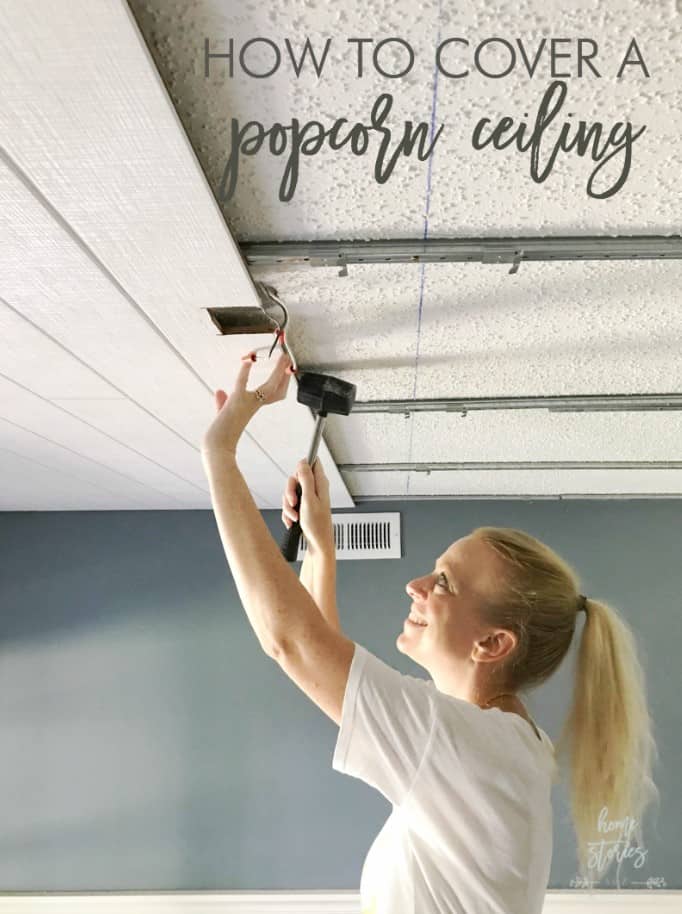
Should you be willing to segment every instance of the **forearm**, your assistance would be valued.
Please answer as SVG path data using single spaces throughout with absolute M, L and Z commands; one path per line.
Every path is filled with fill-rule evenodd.
M 300 582 L 314 599 L 313 590 L 313 573 L 314 559 L 309 549 L 308 548 L 305 552 L 301 567 L 299 578 Z
M 282 644 L 286 632 L 292 630 L 294 621 L 300 625 L 306 615 L 310 618 L 318 610 L 309 594 L 299 581 L 293 569 L 283 558 L 254 502 L 233 455 L 202 452 L 202 458 L 209 484 L 214 512 L 224 551 L 245 611 L 263 649 L 270 655 Z
M 342 631 L 339 618 L 336 597 L 336 567 L 335 548 L 333 542 L 329 548 L 322 551 L 313 552 L 307 549 L 302 566 L 300 580 L 311 596 L 328 624 L 337 631 Z

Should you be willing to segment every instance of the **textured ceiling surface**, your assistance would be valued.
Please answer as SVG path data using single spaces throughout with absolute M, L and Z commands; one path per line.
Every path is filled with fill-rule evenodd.
M 247 268 L 237 245 L 255 241 L 592 235 L 679 235 L 682 152 L 682 11 L 675 1 L 474 3 L 460 10 L 441 2 L 326 3 L 319 0 L 275 0 L 269 5 L 216 0 L 86 0 L 46 6 L 7 0 L 0 6 L 0 197 L 4 216 L 0 249 L 0 510 L 199 508 L 210 504 L 197 446 L 213 412 L 211 390 L 231 384 L 239 354 L 267 337 L 219 337 L 204 309 L 257 303 L 253 278 L 272 283 L 291 312 L 288 338 L 301 367 L 332 372 L 358 384 L 358 400 L 682 392 L 681 261 L 522 262 L 516 274 L 500 263 L 351 264 L 343 278 L 335 267 Z M 330 417 L 322 453 L 337 508 L 352 505 L 351 497 L 572 497 L 680 494 L 682 469 L 646 466 L 678 460 L 682 449 L 682 422 L 678 411 L 560 413 L 539 409 Z M 407 119 L 437 138 L 431 157 L 398 156 L 390 179 L 377 184 L 378 133 L 370 134 L 365 155 L 323 146 L 315 156 L 301 155 L 294 192 L 285 201 L 287 154 L 232 155 L 234 125 L 320 122 L 327 131 L 339 117 L 366 124 L 381 93 L 393 94 L 387 155 L 396 150 Z M 313 418 L 296 404 L 293 384 L 287 401 L 255 417 L 239 455 L 260 506 L 277 506 L 286 475 L 307 449 Z M 560 149 L 544 180 L 533 180 L 531 150 L 472 148 L 472 131 L 482 116 L 532 127 L 551 81 L 563 78 L 568 95 L 539 148 L 539 170 L 547 165 L 560 131 L 601 124 L 597 147 Z M 400 79 L 379 76 L 372 63 L 372 48 L 386 37 L 407 40 L 414 52 L 414 67 Z M 346 465 L 444 462 L 579 462 L 577 467 L 466 469 L 423 472 Z M 256 35 L 269 39 L 281 53 L 280 67 L 270 78 L 253 79 L 239 65 L 239 53 Z M 293 66 L 308 37 L 318 53 L 330 42 L 319 77 L 307 63 L 297 77 Z M 377 67 L 394 72 L 405 65 L 405 47 L 390 41 L 376 54 Z M 243 58 L 253 70 L 270 66 L 273 50 L 260 42 Z M 502 71 L 510 59 L 502 44 L 475 49 L 493 35 L 514 48 L 514 68 L 501 80 L 484 74 Z M 591 39 L 598 76 L 578 63 L 578 39 Z M 628 121 L 637 135 L 628 151 L 606 145 Z M 239 170 L 233 196 L 221 199 L 228 160 Z M 234 77 L 225 58 L 214 57 L 205 76 L 205 39 L 214 54 L 233 52 Z M 634 37 L 644 66 L 621 67 Z M 435 48 L 454 37 L 469 43 L 444 47 L 441 71 L 434 67 Z M 599 461 L 636 461 L 635 469 L 599 468 Z M 366 38 L 361 78 L 353 38 Z M 567 57 L 550 60 L 552 38 Z M 618 181 L 629 168 L 620 190 L 597 199 Z M 532 77 L 524 61 L 539 55 Z M 446 75 L 468 67 L 465 78 Z M 257 383 L 268 367 L 254 368 Z
M 298 184 L 291 200 L 284 205 L 278 198 L 288 150 L 276 157 L 266 149 L 240 159 L 236 193 L 223 210 L 238 241 L 275 239 L 422 237 L 427 216 L 429 236 L 674 233 L 679 231 L 679 177 L 682 170 L 682 12 L 674 0 L 530 0 L 457 4 L 387 0 L 328 4 L 322 0 L 275 0 L 267 4 L 219 0 L 129 0 L 214 191 L 219 189 L 232 144 L 231 121 L 290 125 L 294 116 L 303 125 L 316 119 L 328 130 L 337 118 L 368 124 L 374 102 L 383 93 L 391 93 L 394 102 L 383 125 L 391 130 L 390 153 L 397 148 L 405 120 L 443 127 L 430 160 L 400 156 L 389 181 L 377 186 L 373 174 L 380 138 L 371 137 L 366 153 L 356 157 L 347 146 L 334 152 L 326 143 L 315 155 L 301 156 Z M 634 131 L 647 128 L 633 143 L 630 172 L 623 188 L 603 201 L 589 198 L 585 187 L 598 164 L 587 154 L 559 152 L 548 179 L 538 185 L 529 177 L 530 151 L 473 149 L 471 138 L 475 122 L 487 115 L 494 124 L 504 115 L 532 126 L 553 74 L 566 74 L 567 95 L 542 141 L 541 161 L 544 166 L 564 123 L 603 124 L 602 147 L 617 122 L 631 121 Z M 382 77 L 374 68 L 372 49 L 384 38 L 406 39 L 414 52 L 413 68 L 401 78 Z M 256 36 L 275 43 L 282 61 L 271 77 L 254 79 L 240 66 L 239 51 Z M 267 73 L 278 62 L 274 50 L 260 42 L 245 51 L 244 63 L 251 72 Z M 399 74 L 409 63 L 407 50 L 392 42 L 376 53 L 378 68 Z M 610 189 L 622 173 L 625 153 L 620 151 L 594 176 L 595 193 Z M 319 77 L 308 56 L 297 77 L 286 43 L 290 43 L 294 60 L 299 60 L 308 37 L 322 67 Z M 578 38 L 595 41 L 594 74 L 585 61 L 578 71 Z M 646 68 L 629 65 L 617 76 L 634 36 Z M 205 76 L 204 42 L 208 37 L 210 54 L 233 53 L 233 77 L 226 59 L 212 58 Z M 440 70 L 434 67 L 436 48 L 451 38 L 464 38 L 469 46 L 451 43 L 443 47 Z M 515 58 L 500 43 L 487 45 L 474 60 L 477 47 L 492 36 L 509 41 Z M 358 46 L 347 39 L 372 38 L 364 47 L 362 76 L 358 76 Z M 563 56 L 551 62 L 551 39 L 570 39 L 554 47 Z M 513 70 L 500 79 L 484 75 L 504 72 L 513 63 Z M 466 72 L 462 79 L 444 75 Z
M 682 12 L 675 2 L 486 2 L 457 7 L 443 3 L 386 2 L 331 4 L 306 0 L 235 4 L 225 0 L 133 0 L 129 2 L 236 241 L 593 235 L 679 235 L 682 111 Z M 349 265 L 346 278 L 330 267 L 252 268 L 252 274 L 273 284 L 291 311 L 291 333 L 301 365 L 338 374 L 358 384 L 358 400 L 652 393 L 680 393 L 682 376 L 681 261 L 526 262 L 511 276 L 508 265 L 474 263 Z M 467 413 L 367 414 L 329 419 L 327 440 L 339 464 L 480 461 L 638 461 L 642 468 L 505 469 L 420 472 L 341 470 L 355 496 L 474 496 L 672 494 L 682 492 L 681 470 L 644 467 L 645 461 L 675 462 L 682 451 L 682 420 L 678 411 L 550 413 L 546 410 L 498 410 Z M 294 194 L 284 203 L 280 196 L 287 155 L 274 156 L 266 149 L 239 158 L 235 193 L 222 200 L 221 185 L 233 152 L 232 129 L 256 120 L 265 126 L 318 121 L 328 130 L 339 116 L 366 124 L 380 94 L 392 93 L 394 104 L 386 120 L 395 149 L 405 119 L 442 129 L 429 160 L 402 155 L 387 183 L 375 182 L 376 137 L 362 156 L 324 146 L 314 155 L 302 155 Z M 549 85 L 563 75 L 568 93 L 539 149 L 540 164 L 546 166 L 561 129 L 602 125 L 599 143 L 584 154 L 559 149 L 549 174 L 539 183 L 530 177 L 531 151 L 473 149 L 472 130 L 482 116 L 532 125 Z M 372 65 L 372 50 L 380 40 L 406 38 L 414 51 L 413 69 L 400 79 L 383 78 Z M 406 49 L 393 42 L 376 58 L 379 69 L 396 73 L 407 65 Z M 308 37 L 320 62 L 327 40 L 330 44 L 319 76 L 307 62 L 297 75 L 287 46 L 298 60 Z M 502 45 L 491 43 L 476 56 L 476 48 L 493 35 L 505 39 L 515 51 L 513 70 L 501 80 L 485 74 L 502 72 L 512 59 Z M 627 121 L 635 135 L 628 153 L 604 145 Z M 596 75 L 578 56 L 578 38 L 594 41 Z M 281 56 L 278 69 L 268 78 L 253 78 L 244 71 L 267 72 L 276 62 L 275 52 L 256 36 L 274 43 Z M 469 42 L 444 46 L 441 69 L 434 68 L 435 48 L 453 37 Z M 357 73 L 357 47 L 347 39 L 365 37 L 362 77 Z M 634 37 L 643 66 L 620 66 L 637 58 L 630 45 Z M 206 76 L 205 39 L 211 53 L 233 56 L 211 58 Z M 566 57 L 551 59 L 551 39 Z M 622 188 L 606 196 L 628 169 Z M 530 76 L 523 55 L 538 64 Z M 469 75 L 460 79 L 445 75 L 466 69 Z

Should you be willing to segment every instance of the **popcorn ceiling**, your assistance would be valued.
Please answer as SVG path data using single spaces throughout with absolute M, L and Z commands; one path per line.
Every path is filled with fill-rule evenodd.
M 426 264 L 416 390 L 414 386 L 417 349 L 418 302 L 422 264 L 348 265 L 348 277 L 339 277 L 337 268 L 319 267 L 267 274 L 290 310 L 292 338 L 300 367 L 335 373 L 358 385 L 357 400 L 421 397 L 469 397 L 677 391 L 682 385 L 682 312 L 678 306 L 682 277 L 682 261 L 524 262 L 513 276 L 507 264 Z
M 217 198 L 230 148 L 232 118 L 271 125 L 319 120 L 327 131 L 338 117 L 367 124 L 373 104 L 383 92 L 394 95 L 388 124 L 397 134 L 407 120 L 444 125 L 430 160 L 402 156 L 385 185 L 374 181 L 374 150 L 362 156 L 324 146 L 314 157 L 301 156 L 298 186 L 289 203 L 277 198 L 286 160 L 264 151 L 240 158 L 236 194 L 220 206 L 237 241 L 495 236 L 681 234 L 679 180 L 682 169 L 682 18 L 679 0 L 591 0 L 461 4 L 379 0 L 330 5 L 322 0 L 277 0 L 267 6 L 223 0 L 129 2 Z M 338 268 L 258 269 L 253 275 L 274 285 L 291 311 L 290 338 L 301 366 L 339 374 L 358 385 L 358 400 L 433 397 L 519 396 L 670 391 L 682 387 L 682 319 L 677 305 L 682 279 L 681 261 L 601 262 L 523 263 L 512 277 L 507 264 L 349 265 L 347 278 L 338 277 Z M 682 429 L 674 414 L 561 415 L 532 411 L 494 413 L 329 417 L 326 438 L 337 462 L 533 459 L 676 459 Z M 532 58 L 542 39 L 569 38 L 565 101 L 557 123 L 602 123 L 605 137 L 618 122 L 646 128 L 633 145 L 629 174 L 621 190 L 606 199 L 589 198 L 585 186 L 597 163 L 588 155 L 562 151 L 543 184 L 531 179 L 529 152 L 472 148 L 472 129 L 483 116 L 495 124 L 504 116 L 530 124 L 552 78 L 547 53 L 531 78 L 520 63 L 503 79 L 487 78 L 474 67 L 473 49 L 492 35 L 522 43 Z M 348 487 L 356 495 L 637 492 L 680 492 L 679 471 L 607 471 L 528 473 L 344 473 Z M 356 78 L 348 37 L 405 38 L 416 54 L 413 69 L 399 80 L 380 77 L 366 54 L 364 76 Z M 272 39 L 282 53 L 279 71 L 270 78 L 254 79 L 214 57 L 205 78 L 204 39 L 214 53 L 225 53 L 232 38 L 235 52 L 256 35 Z M 284 39 L 300 54 L 308 37 L 320 56 L 328 37 L 332 40 L 321 77 L 308 68 L 296 79 Z M 469 67 L 469 76 L 458 80 L 434 71 L 435 47 L 452 36 L 466 38 L 471 45 L 446 58 L 449 64 Z M 577 76 L 577 38 L 595 40 L 597 77 L 587 68 Z M 615 76 L 634 37 L 651 76 L 632 66 Z M 384 69 L 403 67 L 406 53 L 396 45 L 384 47 L 380 61 Z M 602 188 L 614 182 L 622 169 L 621 153 L 602 169 Z M 252 67 L 266 67 L 272 59 L 260 48 L 249 58 Z M 484 58 L 492 68 L 505 65 L 500 52 Z
M 436 41 L 461 35 L 471 46 L 451 59 L 471 68 L 470 76 L 459 81 L 438 75 L 435 124 L 444 125 L 433 155 L 428 218 L 429 235 L 668 233 L 679 230 L 677 178 L 682 168 L 679 140 L 682 124 L 682 17 L 671 2 L 576 2 L 565 8 L 558 2 L 487 3 L 459 11 L 434 2 L 414 7 L 409 2 L 352 3 L 341 8 L 321 2 L 277 2 L 267 7 L 252 3 L 131 0 L 131 5 L 216 196 L 222 179 L 230 143 L 230 119 L 261 121 L 266 128 L 277 122 L 320 120 L 328 130 L 337 117 L 366 123 L 374 101 L 384 91 L 395 96 L 389 124 L 397 132 L 406 120 L 429 122 L 432 109 Z M 330 238 L 417 237 L 425 227 L 428 162 L 403 157 L 386 185 L 374 182 L 372 154 L 356 157 L 346 148 L 335 153 L 324 146 L 316 156 L 302 157 L 297 191 L 289 203 L 277 199 L 285 161 L 264 151 L 252 157 L 242 156 L 237 192 L 221 209 L 239 241 Z M 634 144 L 630 174 L 623 188 L 610 199 L 589 199 L 584 186 L 595 165 L 588 156 L 562 153 L 547 180 L 539 185 L 530 178 L 528 157 L 511 150 L 473 150 L 470 133 L 480 116 L 530 118 L 550 80 L 548 55 L 532 79 L 519 66 L 505 79 L 487 79 L 474 71 L 471 58 L 476 45 L 491 35 L 521 41 L 533 50 L 541 39 L 589 37 L 599 44 L 595 63 L 602 77 L 566 78 L 568 92 L 563 111 L 590 123 L 599 120 L 606 131 L 619 120 L 647 129 Z M 238 48 L 255 36 L 270 37 L 283 51 L 281 69 L 269 79 L 251 79 L 238 69 L 229 80 L 226 65 L 213 59 L 208 80 L 204 75 L 204 38 L 209 38 L 211 51 L 224 52 L 231 37 Z M 416 55 L 413 70 L 401 79 L 383 79 L 369 66 L 362 79 L 356 79 L 348 37 L 372 37 L 376 41 L 393 36 L 408 40 Z M 296 79 L 286 55 L 285 38 L 300 52 L 307 36 L 318 50 L 329 36 L 333 39 L 321 78 L 310 68 Z M 635 67 L 618 80 L 614 77 L 633 36 L 651 73 L 647 80 Z M 389 46 L 381 58 L 383 67 L 400 66 L 405 54 Z M 570 43 L 571 58 L 559 63 L 575 73 L 575 45 Z M 615 156 L 610 175 L 618 174 L 620 156 Z M 492 53 L 488 60 L 502 66 L 502 58 Z

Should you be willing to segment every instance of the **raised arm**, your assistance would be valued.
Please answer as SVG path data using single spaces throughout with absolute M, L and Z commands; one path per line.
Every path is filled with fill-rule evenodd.
M 334 630 L 342 632 L 336 598 L 336 561 L 328 481 L 318 457 L 311 470 L 306 461 L 299 462 L 296 476 L 289 477 L 283 498 L 282 519 L 287 529 L 299 516 L 294 506 L 296 502 L 296 482 L 300 482 L 302 490 L 301 503 L 301 527 L 307 542 L 307 547 L 301 569 L 300 580 L 318 607 L 322 615 Z
M 287 355 L 280 356 L 270 377 L 255 391 L 246 390 L 253 357 L 252 352 L 243 358 L 233 390 L 229 395 L 221 388 L 215 392 L 216 416 L 202 439 L 201 457 L 208 480 L 215 517 L 226 557 L 245 611 L 263 649 L 273 658 L 282 657 L 292 644 L 304 645 L 319 641 L 321 627 L 319 609 L 279 550 L 256 505 L 237 464 L 236 453 L 239 439 L 249 421 L 261 407 L 285 399 L 292 363 Z M 341 636 L 333 631 L 335 639 Z

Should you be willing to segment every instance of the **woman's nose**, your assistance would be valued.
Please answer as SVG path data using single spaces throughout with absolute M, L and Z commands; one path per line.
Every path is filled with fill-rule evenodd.
M 413 599 L 418 599 L 423 598 L 426 592 L 424 585 L 425 578 L 412 579 L 406 586 L 406 593 Z

